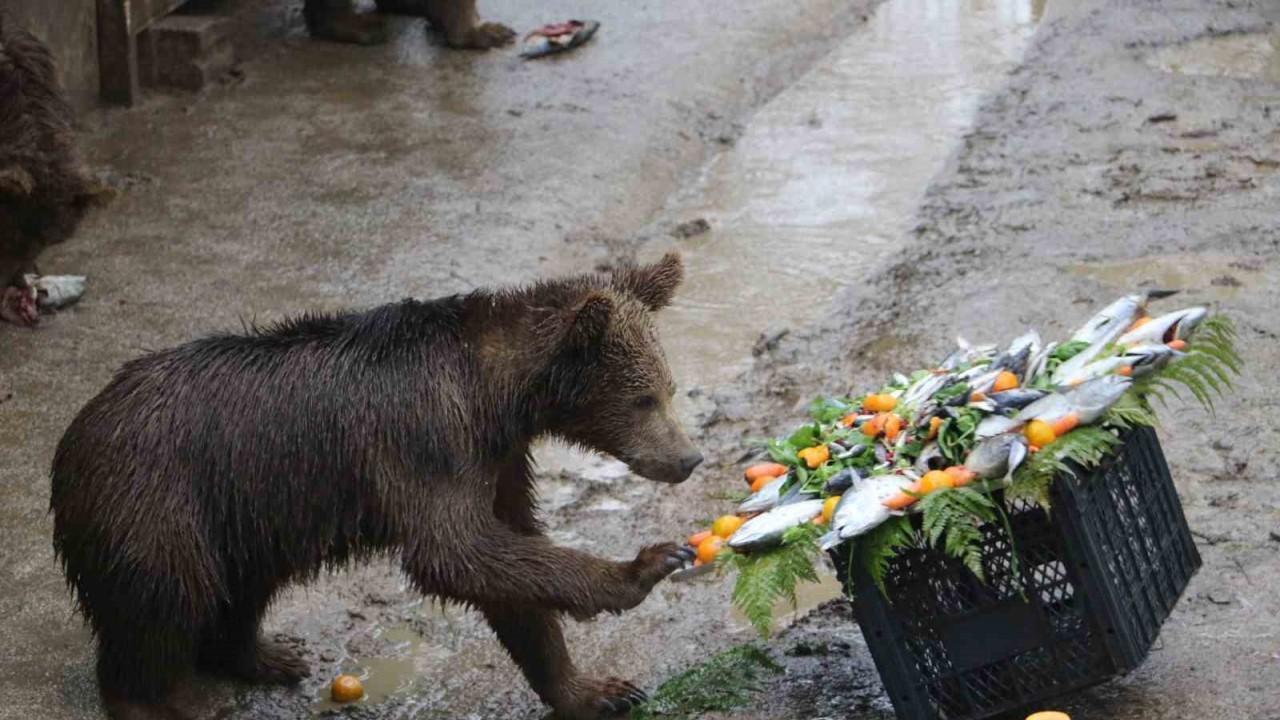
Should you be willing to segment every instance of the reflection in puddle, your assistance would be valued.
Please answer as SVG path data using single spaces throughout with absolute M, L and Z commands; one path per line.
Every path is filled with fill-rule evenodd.
M 776 624 L 783 627 L 823 603 L 840 596 L 843 590 L 831 569 L 821 564 L 818 569 L 820 581 L 816 583 L 801 583 L 796 589 L 796 602 L 793 606 L 789 601 L 780 601 L 774 607 L 773 613 Z M 735 608 L 731 614 L 730 621 L 735 630 L 748 630 L 751 626 L 746 617 Z
M 749 363 L 752 341 L 769 326 L 804 325 L 825 316 L 837 291 L 891 255 L 904 236 L 923 191 L 969 125 L 978 102 L 1019 59 L 1045 3 L 1032 0 L 889 0 L 877 9 L 865 27 L 755 115 L 734 148 L 714 161 L 679 210 L 681 220 L 703 217 L 711 222 L 712 231 L 681 243 L 690 276 L 674 307 L 663 315 L 664 332 L 676 376 L 686 383 L 708 385 L 730 381 Z
M 321 687 L 316 701 L 310 709 L 317 714 L 354 704 L 379 703 L 391 697 L 414 689 L 421 676 L 414 659 L 424 640 L 418 633 L 407 627 L 378 627 L 374 632 L 374 639 L 386 645 L 385 654 L 345 659 L 341 664 L 341 673 L 353 675 L 360 679 L 365 691 L 365 696 L 354 703 L 339 704 L 330 699 L 330 688 L 327 683 Z
M 1264 285 L 1273 281 L 1274 270 L 1263 256 L 1197 255 L 1168 255 L 1105 263 L 1082 263 L 1068 267 L 1072 273 L 1093 278 L 1112 287 L 1121 288 L 1135 286 L 1178 290 L 1217 300 L 1227 300 L 1237 295 L 1242 287 L 1253 285 Z
M 1159 49 L 1148 57 L 1147 63 L 1160 70 L 1188 75 L 1257 79 L 1280 82 L 1280 34 L 1251 33 L 1219 36 L 1202 38 L 1177 45 Z

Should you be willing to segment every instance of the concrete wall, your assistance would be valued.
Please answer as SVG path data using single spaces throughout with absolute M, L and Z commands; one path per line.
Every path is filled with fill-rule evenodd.
M 49 45 L 55 56 L 62 80 L 75 106 L 81 110 L 97 103 L 98 89 L 98 67 L 95 0 L 0 0 L 0 10 L 7 18 L 7 26 L 21 28 L 31 32 Z

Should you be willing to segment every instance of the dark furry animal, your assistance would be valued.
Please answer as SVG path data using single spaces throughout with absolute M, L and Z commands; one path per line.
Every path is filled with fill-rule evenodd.
M 377 553 L 399 552 L 405 572 L 421 592 L 478 607 L 541 698 L 565 718 L 597 718 L 625 712 L 644 695 L 626 681 L 585 677 L 573 667 L 558 620 L 563 612 L 580 619 L 636 607 L 686 552 L 669 543 L 644 548 L 633 561 L 615 563 L 551 544 L 536 518 L 529 449 L 533 439 L 550 434 L 614 456 L 648 479 L 683 482 L 702 458 L 675 420 L 670 401 L 675 390 L 650 315 L 668 303 L 682 277 L 681 259 L 673 253 L 656 264 L 538 284 L 528 288 L 387 305 L 364 313 L 307 316 L 246 335 L 215 336 L 132 361 L 78 414 L 59 444 L 51 473 L 54 544 L 81 609 L 98 637 L 98 678 L 108 713 L 116 720 L 181 716 L 165 702 L 174 683 L 197 666 L 261 682 L 296 682 L 306 671 L 299 658 L 258 638 L 259 620 L 281 586 Z
M 426 18 L 431 25 L 442 33 L 446 43 L 451 47 L 469 49 L 486 49 L 507 45 L 515 39 L 515 32 L 504 25 L 481 21 L 477 13 L 476 0 L 376 0 L 378 13 L 419 16 Z M 313 37 L 336 41 L 369 45 L 386 42 L 385 20 L 377 15 L 360 14 L 353 11 L 352 0 L 305 0 L 304 17 Z
M 82 170 L 74 150 L 73 113 L 56 78 L 54 62 L 47 46 L 25 31 L 7 30 L 0 12 L 0 318 L 28 326 L 37 322 L 35 290 L 23 279 L 25 274 L 35 272 L 35 261 L 47 247 L 64 241 L 73 234 L 87 210 L 106 198 L 107 193 Z

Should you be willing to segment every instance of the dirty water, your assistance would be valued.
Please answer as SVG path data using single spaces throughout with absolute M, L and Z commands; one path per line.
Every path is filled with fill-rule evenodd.
M 825 313 L 833 297 L 866 267 L 878 264 L 901 243 L 923 191 L 970 124 L 978 102 L 1018 61 L 1045 5 L 1031 0 L 892 0 L 879 8 L 864 30 L 758 112 L 735 145 L 712 162 L 699 183 L 681 198 L 678 219 L 706 218 L 710 231 L 681 242 L 689 272 L 688 284 L 663 322 L 675 374 L 709 386 L 730 381 L 749 364 L 751 344 L 767 326 L 800 326 Z
M 876 11 L 867 24 L 809 73 L 758 111 L 732 146 L 710 163 L 698 182 L 677 197 L 668 214 L 678 221 L 703 217 L 712 229 L 679 242 L 689 276 L 675 305 L 661 317 L 662 333 L 674 373 L 684 387 L 713 387 L 733 380 L 750 363 L 752 342 L 770 325 L 801 325 L 825 311 L 839 290 L 864 266 L 881 262 L 899 243 L 924 190 L 970 124 L 978 103 L 1018 61 L 1044 9 L 1044 2 L 1032 0 L 889 0 Z M 625 486 L 626 466 L 552 443 L 536 449 L 543 505 L 548 514 L 567 509 L 620 518 L 635 503 L 646 502 L 656 490 L 644 482 Z M 419 672 L 412 661 L 395 654 L 390 660 L 361 659 L 367 687 L 402 696 L 415 692 L 412 677 Z M 824 571 L 820 583 L 799 587 L 797 606 L 779 605 L 776 616 L 784 623 L 841 593 L 833 572 Z M 555 541 L 572 547 L 585 541 L 570 528 L 552 528 Z M 733 632 L 749 632 L 746 619 L 734 611 L 727 619 Z M 666 238 L 640 250 L 640 257 L 654 256 L 672 243 Z M 608 487 L 608 497 L 597 497 L 592 488 Z M 331 707 L 321 700 L 312 709 Z
M 1262 80 L 1280 84 L 1280 33 L 1236 33 L 1201 38 L 1159 49 L 1147 57 L 1147 64 L 1162 71 L 1188 75 Z
M 1110 262 L 1078 263 L 1067 267 L 1072 274 L 1097 280 L 1111 287 L 1134 286 L 1177 290 L 1194 297 L 1199 301 L 1228 302 L 1253 287 L 1273 281 L 1271 264 L 1265 257 L 1203 254 L 1173 254 Z

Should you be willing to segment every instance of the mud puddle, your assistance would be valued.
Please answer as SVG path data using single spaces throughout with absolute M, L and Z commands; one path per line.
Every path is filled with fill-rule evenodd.
M 1163 71 L 1187 75 L 1263 80 L 1280 84 L 1280 33 L 1240 33 L 1200 38 L 1184 43 L 1159 49 L 1147 57 L 1148 64 Z
M 1096 279 L 1112 287 L 1136 286 L 1178 290 L 1188 295 L 1214 302 L 1229 302 L 1252 287 L 1273 282 L 1273 263 L 1263 256 L 1249 256 L 1198 254 L 1176 254 L 1105 263 L 1094 262 L 1080 263 L 1067 267 L 1072 274 Z

